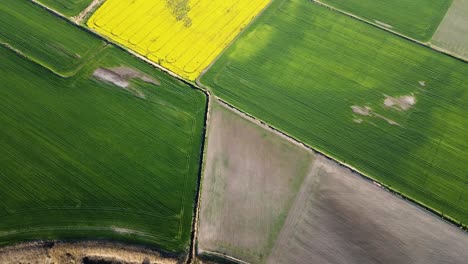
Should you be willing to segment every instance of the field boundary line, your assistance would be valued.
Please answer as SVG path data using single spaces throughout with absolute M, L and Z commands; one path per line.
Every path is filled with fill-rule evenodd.
M 379 24 L 372 21 L 356 15 L 352 13 L 339 9 L 331 5 L 322 2 L 318 0 L 309 0 L 316 4 L 327 8 L 335 12 L 342 14 L 360 21 L 372 26 L 386 31 L 394 34 L 402 38 L 413 42 L 422 46 L 426 47 L 443 54 L 451 57 L 458 60 L 468 63 L 468 59 L 454 52 L 449 51 L 431 43 L 432 35 L 430 40 L 426 42 L 418 40 L 409 36 Z
M 208 91 L 202 89 L 197 87 L 190 83 L 188 85 L 202 91 L 205 95 L 206 99 L 205 108 L 204 123 L 202 135 L 202 143 L 200 147 L 200 151 L 199 168 L 196 187 L 196 194 L 194 198 L 193 212 L 192 217 L 192 229 L 191 234 L 190 247 L 188 255 L 185 263 L 189 264 L 193 263 L 196 258 L 197 254 L 198 227 L 200 210 L 201 194 L 202 185 L 205 166 L 205 154 L 207 150 L 208 138 L 208 127 L 210 122 L 211 102 L 211 96 Z

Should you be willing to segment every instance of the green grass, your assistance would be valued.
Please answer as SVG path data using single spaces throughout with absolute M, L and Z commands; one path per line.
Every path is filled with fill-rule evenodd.
M 458 220 L 468 223 L 468 140 L 468 106 L 468 65 L 462 62 L 406 40 L 395 35 L 308 1 L 297 0 L 283 1 L 279 0 L 273 2 L 263 15 L 231 46 L 201 79 L 217 95 L 239 108 L 261 119 L 296 138 L 353 166 L 372 177 L 437 210 Z M 408 111 L 400 111 L 383 106 L 385 96 L 411 95 L 416 96 L 417 104 Z M 352 105 L 371 107 L 375 113 L 399 123 L 391 126 L 385 119 L 374 116 L 364 116 L 353 113 Z M 361 119 L 363 123 L 357 123 L 354 119 Z
M 38 0 L 38 2 L 40 2 L 49 7 L 57 11 L 66 16 L 70 17 L 75 16 L 81 13 L 85 8 L 91 4 L 92 0 Z
M 57 17 L 38 6 L 27 0 L 1 0 L 0 5 L 0 44 L 11 46 L 13 48 L 23 55 L 43 65 L 58 74 L 65 76 L 73 75 L 86 61 L 93 58 L 100 49 L 104 46 L 104 42 L 86 32 L 74 26 L 61 18 Z
M 345 0 L 321 0 L 322 2 L 364 18 L 372 22 L 379 21 L 391 26 L 391 29 L 422 41 L 429 41 L 442 20 L 453 0 Z
M 100 52 L 75 75 L 69 78 L 62 78 L 5 47 L 0 46 L 0 99 L 0 194 L 0 245 L 35 239 L 112 239 L 154 246 L 166 251 L 179 252 L 186 250 L 190 241 L 193 206 L 198 175 L 206 98 L 203 93 L 176 80 L 116 48 L 109 46 Z M 91 75 L 97 67 L 129 66 L 160 80 L 162 85 L 158 86 L 133 79 L 132 85 L 144 93 L 147 99 L 137 98 L 130 93 L 111 84 L 99 81 Z

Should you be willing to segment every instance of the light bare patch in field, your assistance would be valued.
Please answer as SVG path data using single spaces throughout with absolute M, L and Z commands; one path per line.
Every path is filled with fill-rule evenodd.
M 94 71 L 93 76 L 102 81 L 111 83 L 130 92 L 134 95 L 140 98 L 144 99 L 145 95 L 142 91 L 134 87 L 132 87 L 130 81 L 133 79 L 139 79 L 147 83 L 150 83 L 154 85 L 159 86 L 160 82 L 155 79 L 144 74 L 134 69 L 126 67 L 118 67 L 109 69 L 103 68 L 99 68 Z
M 128 246 L 116 243 L 92 242 L 68 243 L 57 242 L 59 243 L 34 243 L 22 244 L 15 246 L 0 248 L 0 263 L 4 264 L 33 263 L 41 264 L 46 263 L 84 263 L 84 259 L 96 261 L 107 261 L 104 263 L 139 264 L 143 263 L 154 264 L 161 264 L 178 263 L 178 260 L 174 258 L 166 258 L 161 256 L 158 252 L 146 249 L 140 247 Z
M 376 20 L 374 20 L 376 24 L 377 24 L 386 28 L 392 29 L 394 27 L 390 25 L 380 21 Z
M 435 45 L 439 47 L 454 53 L 468 60 L 468 0 L 453 0 L 453 2 L 442 22 L 435 33 L 431 42 Z
M 389 107 L 402 111 L 406 111 L 416 104 L 416 98 L 412 95 L 408 95 L 406 96 L 395 97 L 387 96 L 386 97 L 384 101 L 384 106 Z
M 102 68 L 99 68 L 94 71 L 93 75 L 99 79 L 100 80 L 107 82 L 109 82 L 119 87 L 124 88 L 128 88 L 130 84 L 127 80 L 116 73 L 110 70 Z
M 225 108 L 214 102 L 209 130 L 208 145 L 205 172 L 202 185 L 201 206 L 198 248 L 200 253 L 213 252 L 224 254 L 246 261 L 255 263 L 264 262 L 270 251 L 299 188 L 309 169 L 310 162 L 313 158 L 313 154 L 309 151 L 294 144 Z
M 346 169 L 335 162 L 318 155 L 314 162 L 313 171 L 304 182 L 273 250 L 268 259 L 268 263 L 308 263 L 311 259 L 316 263 L 432 263 L 465 263 L 468 258 L 468 237 L 466 233 L 421 209 L 386 191 Z
M 373 110 L 369 107 L 365 106 L 366 107 L 360 106 L 353 106 L 351 107 L 353 111 L 353 112 L 359 115 L 369 116 L 371 114 L 371 110 Z
M 373 111 L 371 107 L 365 106 L 358 106 L 354 105 L 352 106 L 351 106 L 353 113 L 363 116 L 369 116 L 378 118 L 386 121 L 388 124 L 393 125 L 400 125 L 399 123 L 382 115 L 377 113 Z M 364 122 L 364 120 L 360 118 L 355 118 L 354 117 L 353 122 L 360 124 L 360 123 Z

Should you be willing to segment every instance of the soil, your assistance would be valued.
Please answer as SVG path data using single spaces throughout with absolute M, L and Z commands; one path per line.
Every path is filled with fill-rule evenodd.
M 314 162 L 312 173 L 306 179 L 277 241 L 274 249 L 268 259 L 267 263 L 306 263 L 312 259 L 317 263 L 433 263 L 465 263 L 468 258 L 468 235 L 456 227 L 444 222 L 439 218 L 392 194 L 323 156 L 318 155 Z
M 431 43 L 438 47 L 439 47 L 463 58 L 464 60 L 468 60 L 468 15 L 467 17 L 468 9 L 468 1 L 464 0 L 453 0 L 452 4 L 433 37 Z
M 399 123 L 384 116 L 380 114 L 373 112 L 371 108 L 367 106 L 357 106 L 353 105 L 351 107 L 354 113 L 364 116 L 370 116 L 379 118 L 386 121 L 388 124 L 393 125 L 400 125 Z M 364 120 L 360 118 L 356 118 L 352 120 L 354 121 L 352 122 L 358 123 L 362 123 Z
M 137 78 L 145 82 L 158 86 L 161 85 L 159 81 L 143 73 L 132 68 L 126 67 L 116 67 L 109 69 L 109 70 L 119 75 L 119 76 L 128 80 Z
M 145 82 L 158 86 L 160 85 L 160 82 L 157 80 L 134 69 L 127 67 L 117 67 L 108 69 L 104 68 L 99 68 L 94 71 L 93 76 L 102 81 L 111 83 L 130 92 L 131 93 L 136 96 L 143 99 L 145 98 L 145 94 L 139 89 L 131 85 L 130 81 L 133 79 L 139 79 Z
M 214 103 L 211 113 L 211 120 L 208 132 L 208 142 L 205 171 L 201 191 L 198 250 L 201 253 L 216 253 L 228 255 L 241 260 L 254 263 L 263 262 L 272 246 L 301 183 L 307 173 L 310 162 L 313 156 L 311 152 L 294 144 L 246 119 L 218 104 Z
M 0 249 L 0 263 L 5 264 L 16 264 L 20 263 L 41 264 L 111 264 L 161 264 L 178 263 L 177 259 L 164 257 L 156 251 L 134 246 L 129 246 L 117 243 L 97 242 L 81 242 L 75 243 L 53 242 L 36 242 L 1 248 Z
M 408 110 L 416 104 L 416 98 L 412 95 L 405 95 L 407 96 L 393 97 L 389 96 L 385 96 L 384 104 L 386 107 L 390 107 L 401 111 L 406 111 Z
M 107 69 L 101 68 L 99 68 L 94 71 L 93 75 L 99 79 L 103 81 L 109 82 L 113 84 L 122 88 L 128 88 L 130 84 L 127 80 L 127 79 L 112 71 Z
M 366 107 L 356 106 L 355 105 L 351 106 L 351 107 L 354 113 L 361 115 L 367 116 L 371 115 L 371 110 L 373 110 L 369 107 L 365 106 Z

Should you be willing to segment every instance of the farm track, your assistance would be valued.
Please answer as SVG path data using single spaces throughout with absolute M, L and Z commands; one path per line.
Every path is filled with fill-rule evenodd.
M 330 155 L 314 148 L 270 125 L 250 114 L 239 109 L 227 102 L 217 96 L 211 94 L 209 87 L 204 86 L 200 81 L 201 78 L 224 53 L 255 21 L 269 6 L 272 1 L 265 8 L 261 13 L 246 26 L 243 30 L 218 56 L 201 74 L 194 82 L 190 82 L 179 75 L 163 67 L 130 49 L 114 42 L 100 35 L 75 21 L 69 19 L 59 12 L 44 5 L 34 0 L 30 1 L 58 17 L 90 33 L 96 37 L 106 42 L 106 44 L 111 44 L 128 53 L 142 60 L 156 68 L 189 85 L 193 88 L 203 91 L 207 98 L 205 117 L 205 124 L 203 130 L 203 143 L 201 148 L 200 171 L 197 188 L 194 210 L 194 218 L 190 251 L 185 263 L 193 263 L 196 256 L 196 243 L 198 228 L 197 228 L 199 219 L 200 193 L 203 177 L 202 173 L 204 168 L 206 143 L 207 131 L 207 126 L 210 120 L 211 101 L 216 100 L 226 107 L 241 115 L 242 117 L 260 125 L 264 128 L 295 144 L 317 153 L 324 155 L 325 157 L 338 163 L 342 166 L 351 170 L 364 179 L 378 185 L 381 189 L 385 190 L 402 199 L 424 210 L 437 216 L 446 222 L 458 227 L 462 227 L 466 232 L 466 227 L 436 211 L 420 202 L 407 197 L 402 193 L 396 191 L 390 188 L 366 175 L 350 165 L 335 159 Z M 422 42 L 367 20 L 355 15 L 333 7 L 316 0 L 312 0 L 312 2 L 326 7 L 334 11 L 353 18 L 365 23 L 392 33 L 402 38 L 432 49 L 461 61 L 468 62 L 467 58 L 461 57 L 454 53 L 430 44 L 430 42 Z M 228 260 L 243 262 L 234 258 L 229 257 Z M 213 254 L 218 255 L 214 251 Z
M 93 2 L 84 10 L 75 18 L 74 17 L 74 22 L 77 24 L 81 24 L 86 18 L 100 7 L 106 0 L 93 0 Z

